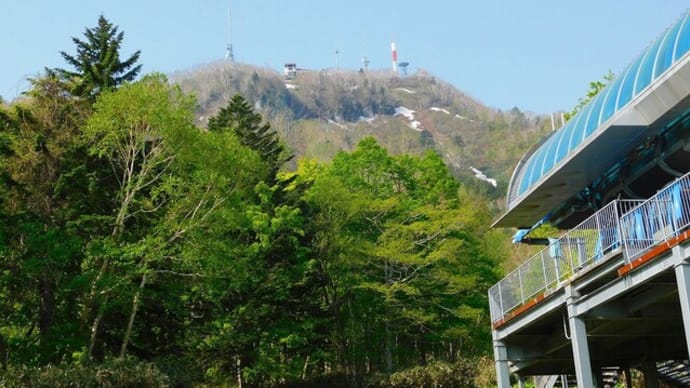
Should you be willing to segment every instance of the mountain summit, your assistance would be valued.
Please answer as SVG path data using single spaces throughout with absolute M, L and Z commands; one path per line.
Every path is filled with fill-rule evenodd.
M 236 94 L 241 94 L 271 123 L 297 156 L 329 161 L 338 150 L 351 150 L 363 136 L 373 136 L 393 154 L 407 153 L 418 154 L 432 148 L 440 154 L 461 180 L 485 186 L 492 197 L 502 196 L 513 168 L 527 149 L 548 132 L 551 123 L 543 116 L 523 112 L 516 108 L 506 111 L 497 110 L 486 106 L 449 84 L 422 70 L 408 76 L 394 76 L 390 71 L 296 70 L 287 76 L 273 70 L 249 65 L 220 61 L 173 74 L 171 78 L 187 92 L 194 93 L 198 99 L 198 120 L 203 123 L 217 112 Z

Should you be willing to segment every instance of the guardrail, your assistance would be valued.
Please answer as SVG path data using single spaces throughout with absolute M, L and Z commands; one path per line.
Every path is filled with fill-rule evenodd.
M 625 248 L 626 260 L 629 262 L 654 246 L 669 239 L 687 228 L 690 224 L 690 175 L 685 175 L 666 187 L 650 198 L 621 217 L 621 224 L 622 238 Z
M 556 239 L 551 240 L 547 247 L 529 259 L 489 289 L 489 300 L 492 323 L 503 321 L 521 306 L 525 306 L 551 293 L 561 287 L 563 282 L 577 272 L 585 270 L 600 260 L 609 252 L 620 247 L 622 239 L 620 220 L 622 215 L 634 208 L 639 208 L 643 201 L 633 200 L 617 200 L 611 202 L 577 226 Z

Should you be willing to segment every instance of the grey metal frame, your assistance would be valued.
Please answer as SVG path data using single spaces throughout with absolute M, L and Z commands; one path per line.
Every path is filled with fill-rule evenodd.
M 510 312 L 541 295 L 546 296 L 561 288 L 568 279 L 575 274 L 588 270 L 603 260 L 608 253 L 621 247 L 621 233 L 619 220 L 623 214 L 639 205 L 644 201 L 632 200 L 616 200 L 607 205 L 574 228 L 563 234 L 560 238 L 552 240 L 548 246 L 533 256 L 489 289 L 490 308 L 492 324 L 505 319 Z

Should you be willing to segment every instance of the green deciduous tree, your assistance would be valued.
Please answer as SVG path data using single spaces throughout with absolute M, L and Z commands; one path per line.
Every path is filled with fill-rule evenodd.
M 602 80 L 591 81 L 589 84 L 590 88 L 587 92 L 585 97 L 580 98 L 576 106 L 569 112 L 564 113 L 565 120 L 569 120 L 573 117 L 593 99 L 607 84 L 615 78 L 614 72 L 609 71 L 608 73 L 603 76 Z
M 0 246 L 4 247 L 1 252 L 0 293 L 4 294 L 5 310 L 11 318 L 0 330 L 7 338 L 11 357 L 28 362 L 57 361 L 62 353 L 79 346 L 79 328 L 73 319 L 76 304 L 65 304 L 64 300 L 78 296 L 77 272 L 82 254 L 80 248 L 84 238 L 82 226 L 73 218 L 75 211 L 90 209 L 85 198 L 95 193 L 70 186 L 72 174 L 90 162 L 84 151 L 78 128 L 83 125 L 89 112 L 88 105 L 67 96 L 65 84 L 52 77 L 34 79 L 26 99 L 0 114 L 1 159 L 0 164 L 0 213 L 3 219 Z
M 330 167 L 320 167 L 312 163 L 300 163 L 299 179 L 313 179 L 313 186 L 306 195 L 314 211 L 316 257 L 324 278 L 323 301 L 336 319 L 331 334 L 336 347 L 331 357 L 354 384 L 358 376 L 376 371 L 389 373 L 433 359 L 454 360 L 458 355 L 473 356 L 486 351 L 485 342 L 488 338 L 485 291 L 496 278 L 495 268 L 498 260 L 494 252 L 487 250 L 484 237 L 489 218 L 487 204 L 460 187 L 438 156 L 430 152 L 421 158 L 406 156 L 392 157 L 372 139 L 364 139 L 353 153 L 339 153 Z

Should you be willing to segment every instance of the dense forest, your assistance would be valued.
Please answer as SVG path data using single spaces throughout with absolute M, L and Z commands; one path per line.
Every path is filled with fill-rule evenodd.
M 75 38 L 76 54 L 61 53 L 71 69 L 49 69 L 31 81 L 31 89 L 21 98 L 0 106 L 0 323 L 0 386 L 11 386 L 491 386 L 492 361 L 486 289 L 500 278 L 505 252 L 496 231 L 490 230 L 490 202 L 456 179 L 437 152 L 429 150 L 420 155 L 393 155 L 371 137 L 364 137 L 349 151 L 338 151 L 330 162 L 294 157 L 287 144 L 246 98 L 236 94 L 202 127 L 197 119 L 198 100 L 158 73 L 139 75 L 138 52 L 122 60 L 119 50 L 124 34 L 102 16 L 95 27 L 86 29 L 83 40 Z

